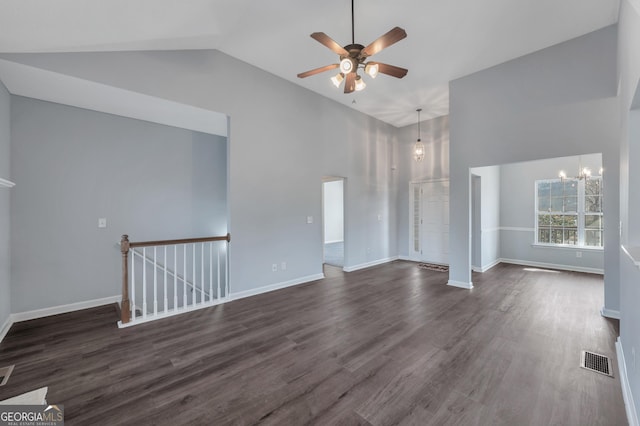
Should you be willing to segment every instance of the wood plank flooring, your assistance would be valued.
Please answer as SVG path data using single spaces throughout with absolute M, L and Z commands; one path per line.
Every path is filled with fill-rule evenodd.
M 618 333 L 617 322 L 599 316 L 603 298 L 602 276 L 545 270 L 502 264 L 485 273 L 472 276 L 476 288 L 470 291 L 445 286 L 448 274 L 420 269 L 414 263 L 400 261 L 348 274 L 327 266 L 326 279 L 126 329 L 117 329 L 115 305 L 15 324 L 0 346 L 0 366 L 17 364 L 8 384 L 0 389 L 0 400 L 43 386 L 49 386 L 48 402 L 64 404 L 67 425 L 145 424 L 174 425 L 303 425 L 627 425 L 613 344 Z M 579 368 L 580 351 L 586 349 L 612 357 L 616 377 L 610 378 Z

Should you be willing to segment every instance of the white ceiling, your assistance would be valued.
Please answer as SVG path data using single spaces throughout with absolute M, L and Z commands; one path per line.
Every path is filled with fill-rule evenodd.
M 338 61 L 336 55 L 309 37 L 312 32 L 322 31 L 343 45 L 351 43 L 350 0 L 252 0 L 112 0 L 103 2 L 82 0 L 0 0 L 0 52 L 61 52 L 214 48 L 367 114 L 399 127 L 416 122 L 415 108 L 423 107 L 422 119 L 448 114 L 448 81 L 579 36 L 617 22 L 619 0 L 460 0 L 456 1 L 426 0 L 355 0 L 355 42 L 366 45 L 396 25 L 404 28 L 409 37 L 374 56 L 375 60 L 407 68 L 410 73 L 401 81 L 382 74 L 374 80 L 364 77 L 368 84 L 364 91 L 346 95 L 330 83 L 331 71 L 301 80 L 296 77 L 297 73 Z

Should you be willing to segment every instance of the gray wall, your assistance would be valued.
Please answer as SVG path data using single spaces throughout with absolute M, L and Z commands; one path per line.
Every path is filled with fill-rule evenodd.
M 10 193 L 13 189 L 0 187 L 0 332 L 3 325 L 8 318 L 11 312 L 10 278 Z M 10 95 L 4 86 L 0 81 L 0 178 L 13 180 L 10 171 Z
M 345 176 L 345 266 L 349 267 L 397 255 L 396 223 L 397 185 L 391 166 L 395 160 L 395 129 L 373 118 L 361 114 L 220 52 L 200 51 L 1 55 L 3 58 L 178 102 L 228 114 L 230 118 L 229 193 L 231 244 L 230 276 L 232 293 L 307 277 L 322 273 L 321 184 L 323 176 Z M 271 264 L 287 261 L 287 271 L 271 272 Z M 306 224 L 306 216 L 313 216 L 314 224 Z
M 126 232 L 132 241 L 193 237 L 226 234 L 226 140 L 220 137 L 21 97 L 11 97 L 11 152 L 13 176 L 18 184 L 12 189 L 11 218 L 12 240 L 12 310 L 19 312 L 112 296 L 120 293 L 120 253 L 116 244 Z M 107 217 L 107 229 L 97 229 L 98 217 Z
M 640 162 L 640 114 L 636 106 L 640 103 L 640 96 L 637 91 L 640 78 L 640 14 L 628 0 L 622 0 L 621 5 L 618 40 L 618 57 L 620 94 L 619 98 L 620 104 L 622 128 L 620 140 L 621 148 L 621 177 L 620 181 L 621 197 L 621 209 L 622 243 L 640 247 L 640 237 L 637 224 L 640 213 L 638 206 L 633 200 L 633 195 L 637 196 L 640 177 L 637 172 Z M 632 354 L 640 352 L 640 310 L 638 306 L 640 299 L 640 271 L 625 254 L 620 253 L 620 339 L 625 356 L 628 377 L 632 395 L 634 396 L 636 411 L 640 413 L 640 369 L 638 361 L 634 363 Z M 628 114 L 632 104 L 637 109 L 632 114 Z M 631 193 L 632 202 L 628 202 Z
M 601 166 L 601 154 L 591 154 L 578 157 L 568 157 L 518 163 L 501 166 L 501 238 L 502 258 L 521 261 L 555 264 L 566 267 L 573 267 L 600 270 L 604 269 L 604 255 L 602 250 L 598 250 L 579 248 L 555 248 L 532 246 L 535 237 L 534 232 L 536 217 L 534 209 L 535 199 L 535 181 L 540 180 L 557 178 L 559 171 L 564 170 L 568 176 L 576 176 L 581 159 L 582 167 L 589 167 L 596 176 Z M 576 258 L 576 252 L 581 252 L 582 258 Z M 608 187 L 615 187 L 614 182 Z
M 602 152 L 608 181 L 618 182 L 620 157 L 618 144 L 619 118 L 616 94 L 616 60 L 617 28 L 612 26 L 462 78 L 450 82 L 451 196 L 450 223 L 451 281 L 466 284 L 471 282 L 470 261 L 470 177 L 469 168 L 597 152 Z M 619 237 L 617 232 L 608 232 L 605 237 L 605 307 L 615 311 L 619 310 Z M 619 193 L 605 191 L 606 229 L 618 228 L 619 208 Z
M 426 155 L 424 161 L 416 162 L 413 157 L 413 150 L 418 134 L 417 124 L 412 125 L 401 128 L 396 131 L 398 140 L 394 166 L 396 170 L 398 185 L 398 202 L 396 208 L 398 216 L 398 255 L 405 257 L 409 257 L 409 225 L 410 219 L 409 204 L 410 200 L 409 191 L 410 182 L 418 182 L 449 178 L 449 116 L 444 116 L 421 122 L 421 139 L 425 146 Z

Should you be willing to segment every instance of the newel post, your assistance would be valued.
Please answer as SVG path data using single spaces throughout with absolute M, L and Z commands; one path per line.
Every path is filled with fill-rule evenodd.
M 121 242 L 122 264 L 122 292 L 121 315 L 121 322 L 124 324 L 130 322 L 130 317 L 131 313 L 129 296 L 128 283 L 128 256 L 130 247 L 128 237 L 128 235 L 122 235 Z

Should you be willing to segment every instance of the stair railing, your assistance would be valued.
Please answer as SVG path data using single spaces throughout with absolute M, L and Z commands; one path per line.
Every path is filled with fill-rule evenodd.
M 130 242 L 127 235 L 123 235 L 120 243 L 122 258 L 122 295 L 120 328 L 218 304 L 228 299 L 229 293 L 228 264 L 228 247 L 230 240 L 230 234 L 223 236 L 186 239 L 137 242 Z

